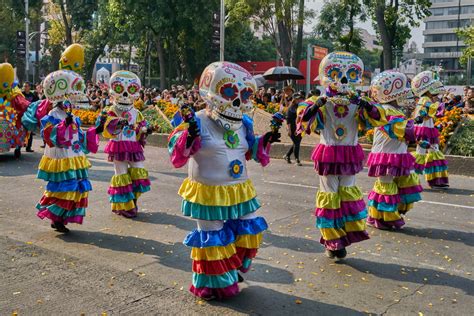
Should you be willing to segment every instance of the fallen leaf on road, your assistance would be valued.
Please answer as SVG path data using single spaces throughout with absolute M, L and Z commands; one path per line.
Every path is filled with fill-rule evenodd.
M 298 299 L 294 301 L 296 302 L 294 303 L 298 304 L 302 304 L 302 301 Z
M 17 295 L 22 293 L 21 292 L 13 292 L 13 295 Z

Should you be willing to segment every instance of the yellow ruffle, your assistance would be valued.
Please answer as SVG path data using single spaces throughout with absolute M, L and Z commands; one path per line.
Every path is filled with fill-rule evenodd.
M 186 178 L 180 188 L 178 194 L 185 200 L 190 202 L 208 206 L 230 206 L 242 203 L 250 200 L 256 197 L 256 192 L 254 186 L 250 180 L 245 181 L 245 182 L 233 185 L 224 185 L 216 186 L 206 185 L 192 180 L 188 178 Z
M 402 176 L 396 177 L 395 176 L 394 181 L 398 187 L 399 188 L 403 188 L 412 187 L 420 184 L 420 182 L 418 174 L 414 173 L 411 173 L 411 174 L 407 176 Z
M 425 174 L 426 180 L 428 181 L 439 178 L 448 178 L 448 172 L 447 170 L 443 170 L 445 171 L 436 172 L 429 174 Z
M 361 220 L 352 222 L 347 222 L 344 229 L 340 228 L 339 229 L 335 228 L 321 228 L 320 231 L 322 235 L 322 237 L 326 240 L 332 240 L 339 239 L 345 236 L 347 232 L 353 232 L 362 231 L 366 230 L 366 223 L 365 218 Z
M 129 174 L 123 174 L 121 175 L 114 175 L 111 179 L 110 185 L 113 187 L 119 187 L 126 186 L 132 184 L 132 182 L 131 178 Z
M 377 180 L 374 185 L 374 186 L 373 190 L 377 193 L 383 195 L 394 195 L 398 194 L 398 189 L 397 184 L 393 182 L 389 183 L 385 183 L 380 181 L 381 180 Z
M 192 248 L 191 253 L 191 258 L 194 260 L 202 260 L 211 261 L 227 259 L 231 257 L 236 254 L 236 248 L 235 244 L 230 244 L 226 246 L 220 246 L 201 248 Z
M 61 192 L 56 192 L 44 191 L 44 196 L 48 197 L 55 198 L 77 202 L 78 202 L 83 199 L 88 197 L 88 192 L 81 193 L 77 191 Z
M 130 175 L 132 180 L 135 180 L 148 179 L 148 172 L 146 169 L 142 168 L 131 168 L 129 169 L 129 173 Z
M 355 186 L 347 187 L 341 186 L 338 193 L 332 192 L 326 192 L 318 191 L 316 197 L 316 207 L 320 208 L 331 209 L 336 209 L 340 208 L 340 202 L 342 201 L 346 202 L 351 201 L 357 201 L 362 199 L 363 195 L 359 187 Z
M 426 158 L 426 162 L 430 162 L 440 160 L 445 160 L 445 158 L 444 154 L 440 151 L 439 150 L 437 151 L 433 151 L 428 153 Z
M 369 206 L 368 211 L 369 216 L 375 219 L 382 220 L 386 222 L 395 221 L 402 219 L 398 212 L 382 212 L 378 211 L 375 207 Z
M 45 156 L 43 156 L 39 164 L 39 169 L 46 172 L 56 173 L 61 172 L 65 172 L 71 170 L 87 169 L 91 167 L 91 163 L 89 161 L 86 156 L 80 156 L 68 158 L 56 159 Z
M 237 247 L 251 249 L 255 249 L 259 248 L 262 241 L 263 236 L 262 232 L 258 234 L 254 235 L 242 235 L 238 236 L 235 245 Z
M 135 208 L 135 204 L 133 200 L 125 203 L 111 203 L 111 209 L 114 211 L 126 210 L 125 211 L 131 210 Z
M 386 111 L 383 107 L 379 106 L 376 107 L 380 115 L 379 114 L 379 119 L 375 119 L 370 116 L 367 112 L 366 110 L 363 110 L 362 114 L 364 118 L 368 123 L 369 121 L 370 126 L 375 127 L 383 126 L 387 124 L 388 122 L 386 116 Z
M 411 153 L 415 158 L 415 163 L 420 165 L 424 165 L 426 163 L 426 159 L 427 155 L 425 154 L 421 154 L 416 152 L 416 151 Z

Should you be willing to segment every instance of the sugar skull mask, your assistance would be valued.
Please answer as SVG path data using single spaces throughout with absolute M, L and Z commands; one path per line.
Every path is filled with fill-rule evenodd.
M 371 95 L 377 102 L 384 103 L 388 103 L 393 101 L 397 101 L 397 104 L 403 106 L 409 105 L 411 99 L 413 101 L 413 95 L 411 91 L 410 85 L 407 78 L 405 74 L 392 70 L 388 70 L 383 72 L 379 74 L 372 80 L 371 88 Z
M 420 97 L 424 95 L 426 92 L 430 92 L 434 96 L 442 93 L 445 91 L 444 87 L 437 74 L 430 71 L 423 71 L 415 76 L 412 81 L 412 85 L 411 86 L 413 90 L 414 94 Z
M 84 64 L 84 47 L 79 44 L 71 44 L 62 54 L 59 63 L 59 68 L 62 70 L 70 70 L 78 72 L 83 68 Z
M 43 84 L 43 88 L 46 98 L 54 103 L 68 101 L 74 105 L 75 104 L 82 101 L 86 96 L 85 89 L 86 91 L 86 86 L 82 77 L 76 73 L 72 71 L 64 70 L 59 70 L 49 74 L 44 80 Z
M 12 88 L 14 81 L 14 70 L 11 64 L 7 63 L 3 63 L 1 64 L 0 65 L 0 99 L 8 99 L 10 96 L 12 89 Z
M 139 92 L 141 88 L 141 82 L 138 76 L 130 71 L 116 71 L 111 77 L 109 81 L 110 90 L 110 94 L 114 99 L 114 103 L 119 109 L 128 110 L 133 106 L 133 102 L 139 97 Z
M 356 86 L 360 85 L 362 82 L 364 67 L 362 60 L 354 54 L 346 52 L 332 52 L 323 58 L 319 67 L 319 73 L 321 85 L 325 87 L 329 87 L 333 90 L 344 95 L 350 91 L 354 91 Z
M 211 114 L 211 118 L 227 130 L 236 130 L 240 128 L 242 123 L 243 114 L 252 110 L 253 106 L 251 98 L 256 90 L 256 83 L 251 74 L 239 65 L 227 62 L 215 62 L 206 67 L 201 77 L 199 88 L 200 95 L 208 105 Z

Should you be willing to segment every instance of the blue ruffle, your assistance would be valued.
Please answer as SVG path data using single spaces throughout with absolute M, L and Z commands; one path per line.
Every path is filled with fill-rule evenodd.
M 224 224 L 227 226 L 233 231 L 235 235 L 255 235 L 267 230 L 268 226 L 264 218 L 262 217 L 257 217 L 252 219 L 248 219 L 240 220 L 242 219 L 233 220 L 229 220 Z
M 114 203 L 126 203 L 135 199 L 135 195 L 133 193 L 129 192 L 130 193 L 122 194 L 110 195 L 109 198 L 109 202 Z
M 141 193 L 145 193 L 151 190 L 150 186 L 138 185 L 139 186 L 135 185 L 133 187 L 133 192 L 137 193 L 137 192 Z
M 434 166 L 426 168 L 424 170 L 425 175 L 426 174 L 431 174 L 437 172 L 441 172 L 446 170 L 449 168 L 446 166 Z
M 243 216 L 254 212 L 261 207 L 260 203 L 256 197 L 250 200 L 236 205 L 228 206 L 208 206 L 190 202 L 185 200 L 182 201 L 181 209 L 184 216 L 189 216 L 193 218 L 204 220 L 222 220 L 237 219 Z
M 36 131 L 38 128 L 38 120 L 36 117 L 36 113 L 39 105 L 42 101 L 42 100 L 31 103 L 30 105 L 29 105 L 26 111 L 23 115 L 21 121 L 24 127 L 29 131 Z
M 346 223 L 348 222 L 352 222 L 360 220 L 367 218 L 367 211 L 365 208 L 364 210 L 355 215 L 347 216 L 345 216 L 341 218 L 334 219 L 330 219 L 322 217 L 317 217 L 316 226 L 319 228 L 344 228 Z
M 61 182 L 48 182 L 47 187 L 46 185 L 46 190 L 52 192 L 78 192 L 82 193 L 87 192 L 92 190 L 92 187 L 90 182 L 88 179 L 84 179 L 80 180 L 72 179 L 73 180 L 69 180 Z
M 204 231 L 196 229 L 189 233 L 183 242 L 186 246 L 190 247 L 199 248 L 204 248 L 218 246 L 226 246 L 230 244 L 235 242 L 235 236 L 233 231 L 229 227 L 225 226 L 221 230 L 213 231 Z
M 238 275 L 236 270 L 232 270 L 220 275 L 209 275 L 203 274 L 193 273 L 192 283 L 194 287 L 199 288 L 207 287 L 208 288 L 225 288 L 237 283 L 238 279 Z
M 422 200 L 421 194 L 419 193 L 414 193 L 410 194 L 400 195 L 402 203 L 407 204 L 414 203 L 419 201 Z
M 369 200 L 368 205 L 373 207 L 375 208 L 379 211 L 386 212 L 394 212 L 398 210 L 398 204 L 390 204 L 382 202 L 377 202 L 374 200 Z
M 88 177 L 88 169 L 80 169 L 76 170 L 71 170 L 64 172 L 60 172 L 56 173 L 48 172 L 42 170 L 38 170 L 37 178 L 45 180 L 45 181 L 62 182 L 69 180 L 87 179 Z
M 42 205 L 38 203 L 35 207 L 39 210 L 48 209 L 50 212 L 59 217 L 66 218 L 77 216 L 81 216 L 84 217 L 86 213 L 86 208 L 78 208 L 71 210 L 67 210 L 61 207 L 54 204 L 48 205 Z
M 248 145 L 249 148 L 252 148 L 256 140 L 254 133 L 253 126 L 253 120 L 247 115 L 243 115 L 242 122 L 246 129 L 246 138 Z

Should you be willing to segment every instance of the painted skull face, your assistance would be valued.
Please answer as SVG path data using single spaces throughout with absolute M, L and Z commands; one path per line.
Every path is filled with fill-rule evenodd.
M 138 76 L 132 72 L 128 71 L 116 71 L 111 77 L 109 81 L 110 91 L 110 95 L 114 98 L 114 102 L 116 106 L 122 109 L 129 109 L 133 106 L 133 102 L 139 97 L 139 92 L 141 88 L 141 82 Z
M 370 88 L 371 90 L 371 95 L 377 102 L 384 103 L 388 103 L 396 100 L 398 104 L 403 105 L 399 103 L 407 103 L 409 99 L 409 94 L 413 100 L 413 94 L 411 94 L 411 90 L 408 80 L 405 74 L 393 70 L 389 70 L 381 73 L 376 76 L 373 80 Z
M 362 60 L 354 54 L 346 52 L 332 52 L 323 58 L 319 67 L 319 73 L 321 85 L 325 87 L 329 87 L 333 90 L 344 95 L 350 91 L 354 91 L 356 86 L 360 85 L 362 82 L 364 67 Z
M 86 86 L 82 77 L 76 73 L 72 71 L 64 70 L 59 70 L 49 74 L 45 79 L 43 83 L 43 88 L 46 98 L 54 103 L 69 101 L 73 105 L 81 102 L 86 96 Z
M 10 96 L 12 89 L 12 88 L 14 81 L 14 70 L 11 64 L 7 63 L 3 63 L 1 64 L 0 65 L 0 99 L 8 99 Z
M 413 90 L 414 94 L 420 97 L 424 95 L 426 92 L 430 92 L 431 94 L 435 96 L 444 92 L 445 91 L 444 87 L 442 83 L 439 79 L 438 74 L 431 71 L 423 71 L 415 76 L 412 81 L 412 85 L 411 86 Z
M 237 64 L 226 62 L 215 62 L 206 67 L 201 76 L 199 87 L 200 94 L 207 104 L 211 114 L 211 118 L 227 130 L 237 130 L 241 127 L 242 123 L 243 114 L 251 111 L 253 107 L 251 98 L 256 90 L 256 83 L 251 74 L 246 70 Z

